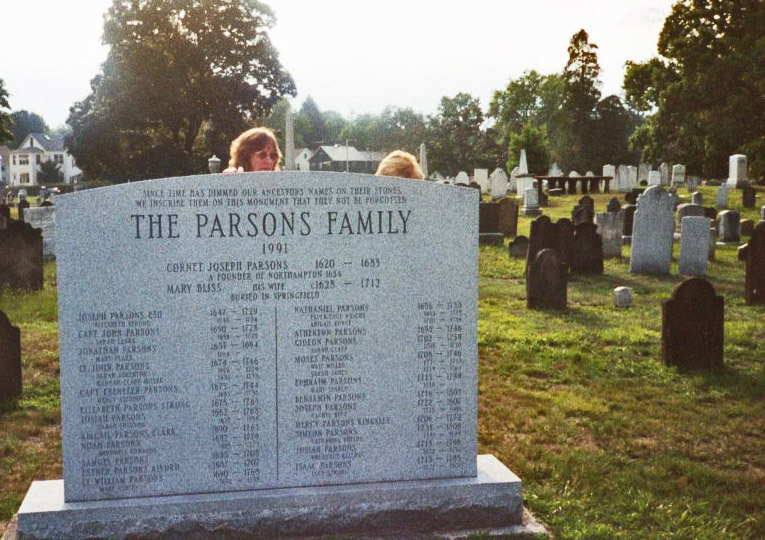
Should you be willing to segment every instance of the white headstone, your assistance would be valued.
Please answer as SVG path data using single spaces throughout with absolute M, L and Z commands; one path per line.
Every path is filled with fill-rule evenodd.
M 613 165 L 604 165 L 602 169 L 602 176 L 608 176 L 612 177 L 612 186 L 616 187 L 616 167 Z
M 616 307 L 627 308 L 631 307 L 632 295 L 632 288 L 623 286 L 614 288 L 614 302 Z
M 549 171 L 548 172 L 548 176 L 558 177 L 563 176 L 563 172 L 559 166 L 557 162 L 553 162 Z
M 685 184 L 686 178 L 686 166 L 681 164 L 677 164 L 672 167 L 672 185 L 680 185 Z
M 728 206 L 729 188 L 727 183 L 724 183 L 718 187 L 716 199 L 716 207 L 720 209 L 727 209 Z
M 640 163 L 638 167 L 638 176 L 637 183 L 639 184 L 644 181 L 648 182 L 649 178 L 649 174 L 651 170 L 651 165 L 648 163 Z
M 24 210 L 24 221 L 28 223 L 33 227 L 42 231 L 43 245 L 43 258 L 46 260 L 52 260 L 56 258 L 56 231 L 55 206 L 44 206 L 40 207 L 29 207 Z
M 649 171 L 648 181 L 648 185 L 650 186 L 657 185 L 661 185 L 661 175 L 660 171 Z
M 747 181 L 747 156 L 742 154 L 737 154 L 729 156 L 729 176 L 727 180 L 727 185 L 734 187 L 739 187 Z
M 528 169 L 526 153 L 525 149 L 521 149 L 520 153 L 519 168 L 519 175 L 525 175 L 530 173 Z
M 580 177 L 581 175 L 576 171 L 571 171 L 568 176 L 571 177 Z
M 707 264 L 709 252 L 710 232 L 710 219 L 705 217 L 697 216 L 690 216 L 682 218 L 682 234 L 680 244 L 680 252 L 678 266 L 678 273 L 682 275 L 705 276 L 707 271 Z
M 628 191 L 637 187 L 638 183 L 638 168 L 634 166 L 627 166 L 627 185 Z
M 650 186 L 638 199 L 634 219 L 631 248 L 630 271 L 637 273 L 668 274 L 670 269 L 674 228 L 674 204 L 666 191 L 660 186 Z
M 625 165 L 619 165 L 616 171 L 615 190 L 619 192 L 626 192 L 630 191 L 629 182 L 629 178 L 628 167 Z
M 468 174 L 464 171 L 460 171 L 457 175 L 455 180 L 455 184 L 462 185 L 466 185 L 470 184 L 470 179 Z
M 504 170 L 500 168 L 496 168 L 489 177 L 490 184 L 491 198 L 496 199 L 502 198 L 507 195 L 508 187 L 508 179 Z
M 488 193 L 490 188 L 488 169 L 474 169 L 474 178 L 475 182 L 481 186 L 481 193 L 484 194 Z
M 670 166 L 666 162 L 662 162 L 659 167 L 659 171 L 661 176 L 661 185 L 665 186 L 669 186 L 671 183 L 671 170 Z
M 420 166 L 424 177 L 427 178 L 428 176 L 428 169 L 427 152 L 425 143 L 421 143 L 419 150 L 419 156 Z

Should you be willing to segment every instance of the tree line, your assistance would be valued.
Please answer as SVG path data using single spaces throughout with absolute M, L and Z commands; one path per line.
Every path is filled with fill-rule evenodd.
M 545 174 L 554 159 L 564 170 L 599 171 L 604 163 L 672 162 L 686 164 L 689 173 L 718 178 L 726 173 L 729 154 L 747 153 L 752 177 L 765 176 L 765 48 L 762 33 L 765 23 L 765 4 L 760 0 L 678 0 L 658 37 L 658 56 L 644 63 L 628 62 L 623 86 L 624 96 L 601 96 L 597 48 L 584 29 L 571 36 L 567 62 L 558 73 L 544 74 L 531 69 L 495 92 L 485 111 L 477 98 L 465 93 L 442 98 L 435 114 L 426 116 L 409 108 L 388 107 L 379 114 L 363 114 L 348 120 L 334 111 L 324 111 L 308 96 L 295 115 L 295 142 L 300 148 L 349 143 L 360 149 L 384 152 L 400 148 L 416 154 L 421 142 L 427 145 L 429 170 L 451 175 L 476 168 L 514 168 L 524 147 L 531 172 Z M 70 109 L 67 145 L 87 177 L 116 182 L 205 172 L 207 158 L 214 154 L 226 161 L 229 141 L 249 125 L 268 125 L 283 138 L 289 96 L 297 95 L 294 83 L 267 35 L 277 20 L 268 5 L 256 0 L 140 0 L 114 3 L 105 15 L 104 42 L 111 47 L 100 72 L 91 80 L 91 94 Z M 8 96 L 0 79 L 0 138 L 17 139 L 14 127 L 30 120 L 8 120 Z

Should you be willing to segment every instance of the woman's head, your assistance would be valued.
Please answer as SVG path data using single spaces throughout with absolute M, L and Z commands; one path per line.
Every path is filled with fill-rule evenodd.
M 412 154 L 399 150 L 397 150 L 390 153 L 381 161 L 375 174 L 381 176 L 394 176 L 422 180 L 424 176 L 420 167 L 416 159 Z
M 245 172 L 256 171 L 278 171 L 282 155 L 275 135 L 270 129 L 263 127 L 248 129 L 240 135 L 231 143 L 230 152 L 229 168 L 237 169 L 241 167 Z

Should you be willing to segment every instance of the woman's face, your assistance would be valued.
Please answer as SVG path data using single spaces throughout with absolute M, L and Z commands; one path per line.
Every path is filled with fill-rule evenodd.
M 249 167 L 248 171 L 273 171 L 277 163 L 279 157 L 275 147 L 272 143 L 268 143 L 266 146 L 250 155 Z

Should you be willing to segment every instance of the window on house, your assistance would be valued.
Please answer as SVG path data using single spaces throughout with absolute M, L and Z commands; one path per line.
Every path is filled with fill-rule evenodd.
M 29 158 L 28 154 L 21 154 L 23 155 L 19 155 L 19 165 L 28 165 L 29 163 Z
M 55 163 L 62 165 L 64 162 L 64 158 L 63 154 L 55 154 L 54 159 Z
M 36 164 L 38 164 L 38 166 L 41 162 L 41 157 L 38 153 L 36 156 Z
M 13 155 L 12 157 L 12 161 L 13 165 L 16 165 L 17 164 L 16 155 Z
M 20 183 L 23 184 L 29 184 L 30 182 L 30 177 L 29 173 L 21 173 L 20 176 Z

